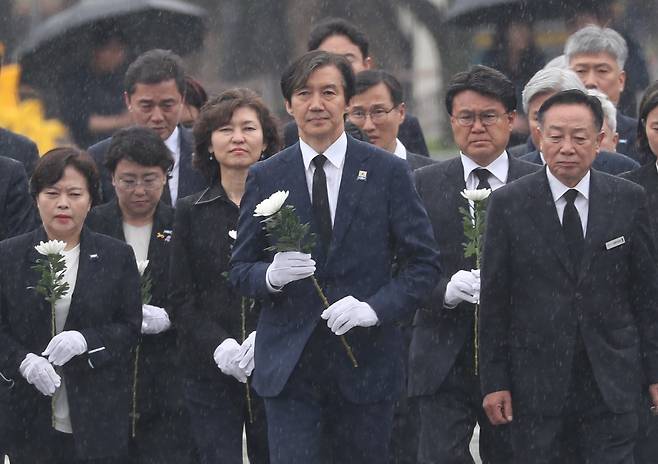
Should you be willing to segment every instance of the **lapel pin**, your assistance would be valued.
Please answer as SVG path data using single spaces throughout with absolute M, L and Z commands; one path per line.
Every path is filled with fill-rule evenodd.
M 98 259 L 98 255 L 96 254 L 90 254 L 89 257 L 90 260 L 96 260 Z
M 364 171 L 362 170 L 358 172 L 357 179 L 359 181 L 366 181 L 367 179 L 367 171 Z

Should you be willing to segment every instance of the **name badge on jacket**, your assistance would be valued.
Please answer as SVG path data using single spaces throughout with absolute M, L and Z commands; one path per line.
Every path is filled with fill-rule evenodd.
M 619 246 L 625 243 L 625 239 L 622 235 L 621 237 L 616 238 L 607 242 L 606 241 L 605 247 L 606 245 L 606 250 L 609 250 Z

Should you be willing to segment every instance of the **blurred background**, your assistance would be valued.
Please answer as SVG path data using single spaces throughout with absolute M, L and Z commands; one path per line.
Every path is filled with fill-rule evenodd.
M 613 27 L 625 36 L 636 56 L 626 67 L 630 80 L 621 105 L 626 114 L 635 115 L 636 96 L 658 75 L 656 13 L 658 0 L 535 0 L 514 1 L 496 0 L 193 0 L 161 0 L 157 2 L 90 0 L 0 0 L 0 54 L 4 55 L 0 81 L 0 125 L 37 141 L 41 153 L 61 142 L 76 142 L 75 123 L 66 113 L 74 105 L 68 98 L 83 73 L 93 73 L 120 94 L 123 70 L 138 53 L 153 46 L 172 48 L 184 56 L 189 72 L 211 94 L 233 86 L 248 86 L 262 94 L 268 104 L 287 121 L 278 85 L 281 72 L 289 61 L 305 51 L 308 33 L 315 22 L 328 16 L 343 17 L 360 26 L 370 39 L 371 55 L 378 67 L 392 71 L 405 85 L 407 106 L 419 119 L 433 155 L 453 148 L 443 102 L 443 83 L 454 73 L 476 63 L 492 64 L 508 74 L 522 90 L 525 81 L 553 57 L 560 55 L 567 35 L 589 21 Z M 102 103 L 105 107 L 122 104 L 120 96 Z M 88 140 L 76 140 L 83 148 Z

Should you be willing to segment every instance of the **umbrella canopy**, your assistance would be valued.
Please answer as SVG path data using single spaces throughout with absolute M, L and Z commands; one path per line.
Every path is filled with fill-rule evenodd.
M 566 0 L 455 0 L 446 15 L 446 21 L 465 26 L 498 22 L 508 19 L 512 19 L 528 21 L 554 18 L 563 16 L 569 11 L 573 11 L 579 3 Z M 590 2 L 592 0 L 585 0 L 582 4 Z M 599 0 L 603 3 L 608 0 Z
M 42 88 L 47 87 L 62 73 L 89 60 L 94 42 L 92 38 L 95 31 L 101 28 L 111 28 L 121 34 L 131 55 L 135 56 L 144 51 L 154 48 L 170 49 L 181 55 L 185 55 L 201 47 L 205 31 L 204 19 L 207 15 L 205 10 L 197 6 L 177 0 L 84 0 L 74 6 L 51 17 L 32 31 L 17 51 L 16 56 L 21 65 L 23 82 Z

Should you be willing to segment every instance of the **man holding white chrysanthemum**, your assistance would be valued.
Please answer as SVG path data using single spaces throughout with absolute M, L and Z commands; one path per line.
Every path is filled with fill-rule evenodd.
M 507 77 L 491 68 L 477 66 L 453 77 L 448 87 L 446 103 L 455 142 L 460 149 L 460 156 L 415 171 L 416 186 L 433 225 L 441 256 L 442 277 L 429 300 L 416 314 L 410 353 L 409 378 L 409 395 L 418 398 L 421 423 L 418 463 L 453 462 L 472 462 L 469 445 L 476 422 L 481 426 L 480 453 L 486 463 L 509 464 L 509 448 L 505 429 L 494 430 L 488 423 L 482 409 L 478 378 L 478 339 L 476 326 L 480 287 L 479 254 L 487 194 L 517 178 L 537 170 L 536 166 L 509 157 L 506 150 L 516 114 L 516 100 L 514 87 Z
M 232 262 L 231 280 L 243 294 L 261 299 L 262 305 L 255 344 L 255 367 L 252 386 L 265 399 L 271 464 L 316 464 L 329 458 L 342 463 L 383 462 L 390 441 L 394 403 L 401 393 L 404 376 L 403 342 L 399 324 L 426 298 L 439 277 L 438 257 L 428 218 L 415 191 L 408 163 L 378 148 L 346 136 L 343 122 L 349 100 L 354 92 L 354 77 L 349 62 L 343 57 L 316 50 L 299 58 L 284 74 L 281 83 L 287 109 L 298 125 L 300 142 L 250 168 L 243 200 Z M 305 224 L 309 224 L 313 236 L 299 240 Z M 261 203 L 279 190 L 280 201 Z M 400 264 L 395 274 L 392 267 L 394 260 Z M 326 444 L 331 455 L 322 456 Z

